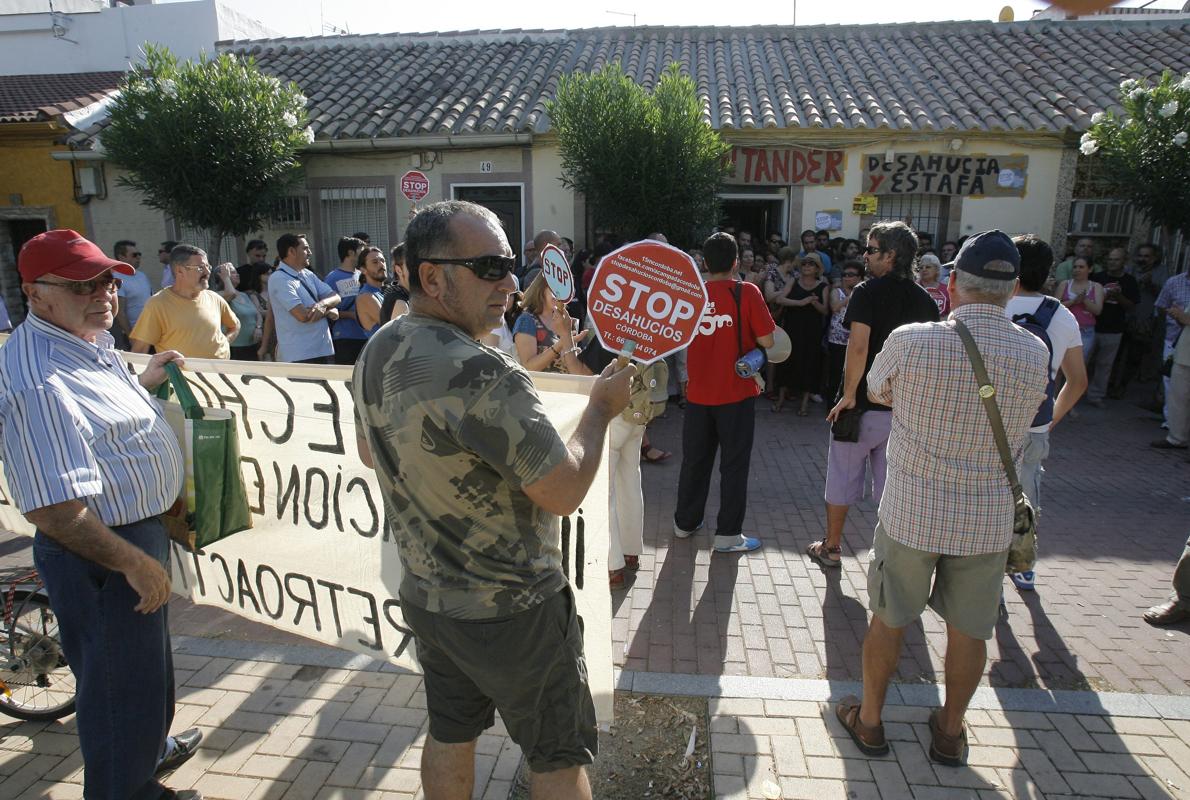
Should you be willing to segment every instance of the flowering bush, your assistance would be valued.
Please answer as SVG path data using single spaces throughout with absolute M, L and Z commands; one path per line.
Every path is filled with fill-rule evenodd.
M 128 171 L 117 181 L 142 193 L 146 203 L 189 225 L 209 231 L 208 254 L 213 264 L 219 257 L 218 246 L 224 235 L 242 235 L 261 229 L 277 198 L 285 194 L 301 177 L 298 152 L 314 138 L 306 123 L 306 99 L 292 82 L 284 86 L 276 78 L 259 72 L 251 59 L 241 60 L 229 54 L 179 64 L 169 49 L 146 45 L 144 64 L 128 73 L 109 111 L 110 123 L 100 136 L 100 144 L 112 162 Z
M 1095 156 L 1104 168 L 1105 175 L 1119 193 L 1144 212 L 1153 223 L 1170 230 L 1190 231 L 1190 72 L 1179 78 L 1167 70 L 1154 86 L 1144 79 L 1126 79 L 1119 86 L 1121 113 L 1115 111 L 1099 112 L 1092 116 L 1090 129 L 1080 139 L 1080 152 L 1085 156 Z

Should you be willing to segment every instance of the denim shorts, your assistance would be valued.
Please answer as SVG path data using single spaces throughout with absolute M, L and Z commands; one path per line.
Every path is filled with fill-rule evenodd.
M 575 599 L 569 585 L 532 609 L 508 617 L 479 620 L 455 619 L 401 602 L 406 623 L 414 633 L 418 657 L 424 672 L 430 735 L 440 743 L 469 743 L 494 724 L 494 712 L 498 709 L 510 736 L 522 749 L 533 772 L 548 772 L 592 763 L 598 749 L 597 726 L 583 649 L 582 624 L 575 612 Z

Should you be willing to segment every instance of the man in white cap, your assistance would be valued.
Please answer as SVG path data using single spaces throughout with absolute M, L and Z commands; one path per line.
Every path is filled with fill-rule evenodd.
M 30 315 L 0 351 L 0 437 L 10 496 L 15 506 L 36 529 L 33 559 L 47 588 L 58 623 L 63 651 L 77 679 L 77 725 L 84 766 L 84 797 L 108 800 L 202 797 L 195 791 L 168 791 L 154 776 L 177 766 L 193 754 L 202 736 L 198 728 L 168 737 L 174 710 L 174 681 L 166 604 L 170 596 L 169 541 L 160 517 L 180 496 L 184 466 L 177 440 L 148 391 L 165 380 L 164 364 L 182 359 L 177 351 L 158 352 L 138 377 L 130 375 L 109 333 L 118 304 L 119 276 L 134 274 L 132 266 L 107 257 L 100 248 L 73 230 L 52 230 L 30 239 L 19 252 L 18 267 Z

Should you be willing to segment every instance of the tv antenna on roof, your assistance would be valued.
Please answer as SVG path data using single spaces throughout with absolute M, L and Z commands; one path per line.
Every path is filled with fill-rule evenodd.
M 637 22 L 637 15 L 632 12 L 623 12 L 611 10 L 606 10 L 605 13 L 615 15 L 623 16 L 627 16 L 632 18 L 632 26 L 636 28 Z

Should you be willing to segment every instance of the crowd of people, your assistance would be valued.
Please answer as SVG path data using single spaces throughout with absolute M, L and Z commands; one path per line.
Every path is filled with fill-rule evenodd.
M 639 565 L 645 523 L 639 464 L 668 456 L 648 442 L 646 426 L 673 398 L 684 411 L 673 537 L 686 541 L 702 530 L 714 465 L 719 459 L 720 503 L 709 545 L 720 558 L 762 548 L 745 521 L 757 398 L 767 392 L 774 413 L 790 402 L 803 417 L 820 401 L 831 426 L 824 487 L 825 531 L 805 554 L 827 571 L 842 564 L 842 530 L 851 506 L 870 495 L 880 508 L 867 580 L 872 619 L 863 645 L 863 693 L 842 700 L 834 712 L 859 749 L 870 756 L 889 752 L 881 714 L 906 627 L 930 605 L 947 623 L 945 702 L 930 718 L 930 758 L 943 765 L 965 763 L 964 712 L 982 674 L 1001 599 L 1014 514 L 1014 490 L 997 449 L 997 428 L 1011 447 L 1024 493 L 1038 513 L 1050 430 L 1074 412 L 1083 392 L 1097 405 L 1154 369 L 1163 370 L 1166 434 L 1153 447 L 1186 449 L 1190 433 L 1190 276 L 1166 274 L 1158 247 L 1143 245 L 1130 266 L 1124 250 L 1110 250 L 1100 268 L 1092 244 L 1082 239 L 1060 264 L 1042 239 L 987 231 L 939 247 L 904 222 L 879 222 L 852 241 L 805 230 L 798 246 L 723 229 L 688 251 L 702 270 L 709 303 L 699 334 L 670 364 L 622 365 L 592 338 L 582 291 L 567 305 L 555 299 L 541 272 L 541 252 L 554 244 L 572 261 L 577 286 L 589 287 L 594 267 L 618 243 L 603 240 L 588 252 L 550 230 L 539 232 L 516 259 L 495 214 L 476 204 L 452 201 L 427 206 L 409 223 L 405 241 L 386 254 L 360 233 L 337 240 L 338 267 L 319 277 L 306 236 L 284 233 L 271 264 L 265 242 L 250 241 L 244 266 L 211 265 L 204 250 L 187 243 L 162 242 L 163 287 L 153 293 L 134 241 L 118 241 L 112 258 L 73 230 L 42 233 L 21 248 L 19 269 L 30 312 L 0 353 L 0 431 L 13 503 L 37 528 L 33 554 L 59 618 L 63 648 L 79 680 L 78 714 L 88 796 L 197 798 L 197 792 L 168 791 L 156 778 L 193 755 L 201 736 L 195 729 L 169 736 L 174 703 L 167 616 L 168 548 L 161 516 L 178 499 L 183 475 L 179 447 L 148 391 L 164 381 L 164 365 L 192 357 L 352 365 L 358 457 L 374 470 L 405 572 L 399 598 L 422 663 L 430 723 L 421 766 L 426 795 L 470 797 L 477 737 L 493 723 L 495 709 L 529 761 L 533 797 L 591 797 L 585 770 L 598 748 L 576 603 L 561 565 L 557 523 L 581 504 L 610 441 L 609 578 L 614 589 Z M 563 440 L 546 414 L 529 373 L 552 371 L 593 376 L 587 408 L 573 433 Z M 1170 601 L 1144 614 L 1156 626 L 1190 616 L 1190 542 Z M 789 358 L 755 375 L 736 369 L 741 356 L 757 347 L 776 351 L 779 338 L 789 340 Z M 155 353 L 138 378 L 130 376 L 115 347 Z M 1020 590 L 1036 589 L 1032 569 L 1010 576 Z M 114 669 L 106 648 L 116 641 L 123 653 Z M 947 409 L 950 425 L 938 426 L 936 409 Z M 426 367 L 402 372 L 413 357 Z

